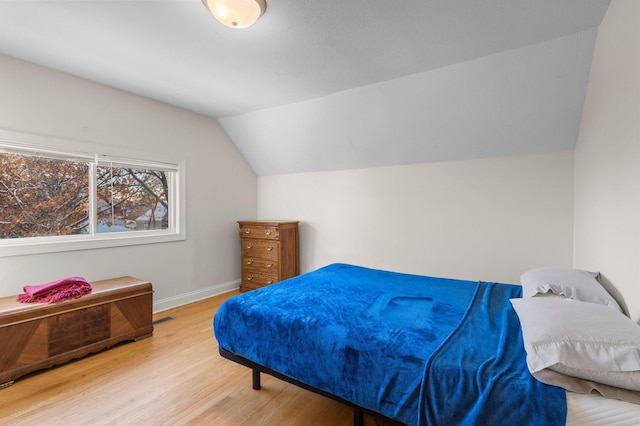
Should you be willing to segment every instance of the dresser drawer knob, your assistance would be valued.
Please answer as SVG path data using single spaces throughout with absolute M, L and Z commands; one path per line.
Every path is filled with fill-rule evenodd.
M 272 234 L 272 231 L 268 229 L 265 231 L 265 234 L 269 236 L 270 235 Z
M 271 251 L 273 250 L 273 246 L 267 246 L 266 249 L 267 251 Z
M 246 264 L 250 265 L 254 262 L 253 259 L 247 259 L 246 262 Z
M 266 264 L 267 269 L 268 268 L 272 268 L 273 267 L 273 263 L 270 262 Z
M 271 278 L 267 280 L 267 284 L 272 284 L 273 282 L 273 278 L 272 280 Z
M 246 246 L 247 249 L 251 249 L 253 247 L 252 243 L 247 243 Z
M 243 232 L 245 232 L 245 234 L 251 234 L 251 229 L 247 229 Z
M 251 275 L 250 273 L 247 277 L 247 280 L 250 281 L 253 279 L 252 273 Z

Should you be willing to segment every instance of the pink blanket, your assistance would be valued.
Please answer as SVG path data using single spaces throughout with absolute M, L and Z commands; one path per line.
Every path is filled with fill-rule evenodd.
M 39 285 L 30 285 L 23 288 L 25 294 L 18 295 L 17 301 L 24 303 L 56 303 L 71 299 L 75 299 L 91 292 L 93 287 L 82 277 L 70 277 L 48 283 Z

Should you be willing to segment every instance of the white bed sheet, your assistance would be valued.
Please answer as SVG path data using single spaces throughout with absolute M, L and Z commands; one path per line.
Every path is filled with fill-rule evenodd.
M 640 405 L 626 402 L 618 400 L 605 398 L 597 394 L 580 394 L 568 391 L 566 391 L 568 409 L 566 426 L 609 426 L 613 425 L 620 426 L 636 426 L 640 425 Z

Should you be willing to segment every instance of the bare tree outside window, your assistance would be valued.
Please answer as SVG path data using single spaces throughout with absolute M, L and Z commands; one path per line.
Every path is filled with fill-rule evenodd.
M 88 232 L 89 186 L 89 165 L 85 162 L 63 160 L 7 153 L 0 153 L 0 239 L 44 236 L 81 234 Z
M 136 230 L 167 229 L 169 209 L 168 199 L 168 182 L 166 172 L 162 171 L 146 169 L 137 169 L 126 167 L 109 166 L 97 166 L 97 232 L 116 232 Z

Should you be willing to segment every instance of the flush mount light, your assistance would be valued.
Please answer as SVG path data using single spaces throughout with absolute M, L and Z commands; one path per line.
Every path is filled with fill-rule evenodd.
M 229 27 L 239 29 L 248 27 L 255 23 L 264 13 L 266 9 L 266 0 L 202 0 L 203 4 L 205 5 L 218 21 Z

